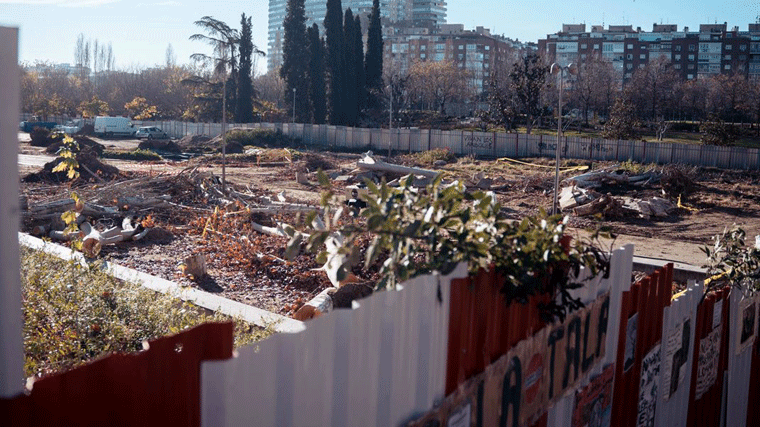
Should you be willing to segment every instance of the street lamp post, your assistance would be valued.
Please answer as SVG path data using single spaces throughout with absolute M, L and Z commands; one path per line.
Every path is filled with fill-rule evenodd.
M 295 123 L 295 119 L 296 101 L 296 89 L 295 87 L 291 90 L 293 90 L 293 106 L 292 119 L 292 123 Z
M 392 157 L 391 156 L 391 149 L 392 133 L 393 111 L 393 89 L 392 85 L 389 85 L 388 87 L 390 95 L 389 116 L 389 137 L 388 154 L 388 158 Z
M 554 193 L 552 211 L 552 215 L 556 215 L 559 211 L 558 200 L 559 175 L 560 155 L 560 150 L 562 134 L 562 107 L 563 85 L 563 79 L 564 71 L 567 70 L 570 74 L 575 75 L 577 74 L 577 69 L 575 65 L 571 63 L 564 67 L 556 63 L 552 63 L 550 70 L 551 75 L 559 75 L 559 88 L 558 111 L 558 121 L 557 140 L 555 152 L 555 172 Z
M 226 73 L 226 64 L 223 79 L 223 98 L 222 121 L 222 190 L 225 195 L 226 193 L 226 82 L 227 78 Z

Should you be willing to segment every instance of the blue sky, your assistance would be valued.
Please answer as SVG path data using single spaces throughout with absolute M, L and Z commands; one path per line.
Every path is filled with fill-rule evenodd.
M 254 44 L 266 51 L 268 0 L 232 1 L 138 0 L 0 0 L 0 26 L 20 26 L 20 59 L 27 62 L 44 61 L 73 63 L 77 36 L 82 33 L 89 39 L 112 44 L 117 68 L 146 67 L 164 63 L 167 46 L 172 44 L 178 63 L 187 63 L 191 54 L 208 48 L 199 42 L 188 42 L 188 36 L 199 31 L 192 22 L 207 14 L 238 28 L 241 13 L 252 16 Z M 562 23 L 611 24 L 629 24 L 650 31 L 654 22 L 671 23 L 696 29 L 702 23 L 727 22 L 729 27 L 738 26 L 743 30 L 760 15 L 760 0 L 718 1 L 714 0 L 602 0 L 553 2 L 540 0 L 530 2 L 507 0 L 448 0 L 448 23 L 463 23 L 467 29 L 480 25 L 491 29 L 493 33 L 528 41 L 534 41 L 560 29 Z M 261 58 L 258 69 L 265 72 L 266 61 Z

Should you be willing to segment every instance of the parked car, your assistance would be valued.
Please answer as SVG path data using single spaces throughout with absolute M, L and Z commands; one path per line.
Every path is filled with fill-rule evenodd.
M 134 136 L 138 139 L 165 139 L 169 136 L 158 127 L 139 127 Z
M 84 124 L 83 119 L 75 119 L 68 122 L 64 125 L 56 125 L 53 129 L 70 135 L 79 132 L 82 128 Z
M 52 130 L 58 124 L 55 122 L 46 122 L 41 120 L 37 117 L 32 117 L 31 120 L 27 121 L 20 122 L 19 126 L 19 130 L 25 132 L 31 133 L 34 128 L 39 127 L 48 129 Z
M 101 137 L 126 137 L 134 135 L 135 131 L 134 126 L 128 117 L 115 117 L 99 116 L 95 118 L 94 125 L 94 135 Z

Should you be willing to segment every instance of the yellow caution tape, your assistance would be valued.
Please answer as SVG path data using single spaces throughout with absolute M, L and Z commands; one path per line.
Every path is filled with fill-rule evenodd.
M 511 162 L 515 163 L 534 167 L 549 168 L 554 169 L 555 166 L 544 165 L 540 165 L 521 161 L 515 159 L 505 158 L 500 158 L 496 160 L 499 161 Z M 576 171 L 574 170 L 581 171 L 586 170 L 590 167 L 586 165 L 582 165 L 580 166 L 564 167 L 560 167 L 561 170 L 566 171 Z
M 680 208 L 685 209 L 691 212 L 699 212 L 699 210 L 695 208 L 686 206 L 681 203 L 681 195 L 679 194 L 677 202 L 677 207 Z

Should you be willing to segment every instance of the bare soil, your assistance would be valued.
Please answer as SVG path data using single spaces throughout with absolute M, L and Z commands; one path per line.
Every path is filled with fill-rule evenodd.
M 181 212 L 157 214 L 150 217 L 157 231 L 144 241 L 122 243 L 105 247 L 101 255 L 118 263 L 189 286 L 193 286 L 268 310 L 290 315 L 306 301 L 328 286 L 329 282 L 312 257 L 303 255 L 293 262 L 283 261 L 286 238 L 261 235 L 247 228 L 251 220 L 268 225 L 279 219 L 285 222 L 295 222 L 294 216 L 278 215 L 274 218 L 237 216 L 225 222 L 213 233 L 202 233 L 213 209 L 202 200 L 187 199 L 181 202 L 189 208 Z M 743 227 L 751 240 L 760 230 L 760 171 L 736 171 L 681 167 L 681 171 L 695 183 L 693 191 L 682 198 L 683 207 L 665 219 L 571 217 L 570 223 L 579 237 L 601 226 L 608 227 L 618 238 L 602 243 L 615 247 L 628 243 L 635 244 L 635 255 L 672 260 L 701 266 L 705 257 L 698 248 L 712 243 L 711 238 L 734 224 Z M 547 159 L 524 159 L 529 165 L 490 160 L 460 159 L 439 168 L 450 178 L 468 179 L 480 172 L 493 179 L 494 191 L 508 216 L 519 219 L 551 208 L 554 175 L 553 162 Z M 224 171 L 227 182 L 242 190 L 273 197 L 282 191 L 289 202 L 316 204 L 321 196 L 314 180 L 307 185 L 296 182 L 296 172 L 309 173 L 315 165 L 331 166 L 331 173 L 350 174 L 360 155 L 328 152 L 312 152 L 295 161 L 262 163 L 246 157 L 231 157 Z M 121 179 L 179 174 L 188 169 L 222 175 L 222 165 L 205 157 L 179 162 L 140 162 L 103 160 L 121 170 Z M 30 204 L 65 197 L 72 189 L 64 186 L 41 183 L 22 183 L 22 190 Z M 184 257 L 198 253 L 206 254 L 210 275 L 194 282 L 180 272 L 178 264 Z M 603 187 L 600 192 L 640 197 L 663 196 L 660 183 L 644 187 Z M 131 150 L 137 147 L 137 140 L 97 140 L 109 149 Z M 407 155 L 389 159 L 393 162 L 432 168 L 414 156 Z M 74 190 L 79 193 L 96 194 L 99 183 L 90 183 Z M 22 141 L 19 153 L 38 154 L 39 150 Z M 20 166 L 20 174 L 39 170 L 39 166 Z M 612 165 L 608 163 L 593 163 L 593 169 Z M 363 279 L 371 281 L 373 272 L 364 272 Z M 335 181 L 335 187 L 347 184 Z M 235 207 L 228 207 L 225 212 L 232 212 Z

